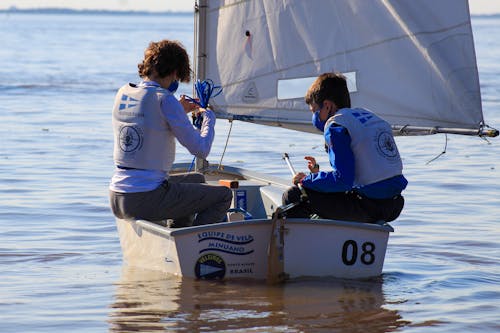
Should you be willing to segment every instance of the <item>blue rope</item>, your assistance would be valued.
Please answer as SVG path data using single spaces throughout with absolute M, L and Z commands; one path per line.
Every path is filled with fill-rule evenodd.
M 185 96 L 187 100 L 198 105 L 203 108 L 208 108 L 210 98 L 213 98 L 217 96 L 222 93 L 222 87 L 214 85 L 213 80 L 207 79 L 203 81 L 197 80 L 194 86 L 197 95 L 199 100 L 197 100 L 189 96 Z M 201 129 L 203 118 L 201 114 L 197 116 L 193 116 L 193 124 L 196 128 Z M 195 157 L 192 162 L 189 168 L 188 173 L 192 170 L 195 161 Z
M 213 98 L 219 95 L 222 91 L 222 87 L 214 85 L 213 80 L 207 79 L 203 81 L 197 80 L 194 87 L 197 95 L 199 99 L 199 101 L 188 96 L 186 96 L 187 99 L 203 108 L 208 107 L 210 98 Z
M 190 167 L 189 167 L 187 172 L 191 172 L 193 169 L 195 163 L 196 157 L 194 157 L 190 165 Z
M 218 96 L 222 91 L 222 87 L 214 85 L 213 80 L 207 79 L 203 81 L 198 80 L 195 84 L 195 90 L 199 100 L 186 96 L 186 99 L 198 105 L 203 108 L 208 108 L 210 98 Z M 193 125 L 200 129 L 202 124 L 202 117 L 203 116 L 199 115 L 195 118 L 193 114 Z

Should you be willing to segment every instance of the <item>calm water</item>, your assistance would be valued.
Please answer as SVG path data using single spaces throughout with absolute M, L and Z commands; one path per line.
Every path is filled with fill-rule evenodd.
M 426 163 L 439 154 L 445 146 L 445 136 L 397 139 L 410 185 L 406 192 L 407 205 L 401 217 L 393 225 L 397 231 L 390 238 L 383 276 L 369 281 L 306 280 L 275 287 L 258 284 L 221 283 L 186 280 L 131 268 L 123 264 L 114 219 L 108 208 L 107 185 L 113 168 L 110 114 L 115 90 L 127 81 L 136 81 L 136 67 L 148 42 L 164 38 L 180 39 L 192 51 L 192 17 L 188 15 L 156 16 L 120 16 L 0 14 L 1 47 L 0 52 L 0 148 L 0 332 L 273 332 L 500 332 L 500 326 L 500 140 L 494 138 L 491 144 L 478 138 L 449 136 L 446 154 L 430 164 Z M 283 152 L 289 152 L 297 169 L 305 168 L 301 156 L 316 151 L 319 161 L 326 163 L 318 144 L 319 137 L 235 122 L 224 162 L 288 177 L 290 173 L 280 157 Z M 473 21 L 485 116 L 491 126 L 500 128 L 500 18 L 475 17 Z M 209 159 L 214 163 L 219 161 L 229 127 L 226 121 L 220 120 L 217 125 L 218 136 Z M 191 162 L 191 156 L 181 150 L 177 162 Z M 190 94 L 188 85 L 180 89 Z

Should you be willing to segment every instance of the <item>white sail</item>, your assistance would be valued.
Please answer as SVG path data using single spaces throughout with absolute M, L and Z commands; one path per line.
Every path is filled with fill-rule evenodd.
M 399 0 L 283 0 L 277 1 L 255 0 L 206 0 L 200 2 L 199 38 L 205 41 L 199 45 L 198 74 L 200 78 L 208 78 L 223 87 L 223 93 L 211 102 L 219 116 L 312 132 L 311 115 L 303 99 L 307 87 L 318 74 L 333 71 L 347 73 L 353 106 L 369 108 L 390 122 L 395 129 L 417 129 L 417 133 L 433 133 L 447 127 L 460 134 L 480 134 L 483 123 L 480 88 L 468 4 L 467 0 L 421 0 L 417 1 Z

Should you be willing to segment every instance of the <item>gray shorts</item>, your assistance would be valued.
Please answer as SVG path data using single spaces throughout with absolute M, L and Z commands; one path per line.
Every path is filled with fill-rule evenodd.
M 110 191 L 110 202 L 113 213 L 117 218 L 134 219 L 143 219 L 154 222 L 162 221 L 173 218 L 175 227 L 215 223 L 223 221 L 232 201 L 232 192 L 228 187 L 220 186 L 206 185 L 204 176 L 199 173 L 186 173 L 171 176 L 153 191 L 133 193 L 121 193 Z

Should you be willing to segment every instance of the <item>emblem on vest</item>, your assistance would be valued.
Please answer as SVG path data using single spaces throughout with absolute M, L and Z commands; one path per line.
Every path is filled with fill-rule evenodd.
M 119 110 L 122 110 L 134 107 L 137 105 L 138 105 L 139 100 L 127 95 L 123 94 L 121 98 L 121 102 L 119 106 Z
M 360 123 L 364 124 L 368 121 L 373 118 L 373 114 L 370 112 L 368 112 L 360 110 L 356 110 L 351 113 Z
M 128 153 L 134 152 L 142 147 L 143 141 L 143 134 L 140 128 L 136 126 L 121 126 L 119 133 L 119 145 L 121 150 Z
M 391 159 L 397 158 L 398 152 L 393 136 L 389 133 L 385 131 L 384 131 L 377 133 L 376 140 L 376 144 L 377 150 L 380 154 L 386 158 Z

